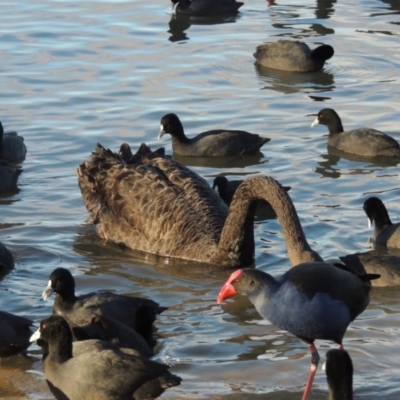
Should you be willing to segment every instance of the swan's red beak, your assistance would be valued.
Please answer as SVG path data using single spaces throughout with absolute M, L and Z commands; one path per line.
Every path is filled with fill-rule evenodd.
M 237 293 L 232 285 L 232 281 L 233 283 L 239 277 L 242 272 L 242 270 L 238 270 L 234 272 L 233 272 L 229 278 L 223 286 L 220 291 L 216 302 L 220 303 L 227 299 L 236 295 Z

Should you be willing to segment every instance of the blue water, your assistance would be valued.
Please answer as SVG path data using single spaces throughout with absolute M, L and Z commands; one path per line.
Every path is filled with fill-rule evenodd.
M 296 338 L 262 320 L 247 300 L 239 297 L 220 306 L 215 299 L 227 273 L 193 273 L 187 268 L 178 268 L 102 241 L 86 223 L 87 214 L 77 185 L 76 167 L 87 158 L 97 142 L 116 150 L 123 141 L 136 148 L 142 143 L 172 151 L 169 135 L 157 142 L 161 116 L 172 111 L 179 115 L 189 136 L 216 127 L 247 130 L 273 139 L 264 147 L 263 156 L 228 165 L 190 161 L 191 167 L 211 182 L 220 172 L 235 178 L 259 173 L 269 175 L 292 188 L 290 192 L 311 245 L 325 258 L 373 248 L 368 239 L 371 235 L 361 204 L 370 194 L 377 194 L 386 203 L 393 221 L 399 221 L 399 166 L 357 161 L 328 154 L 326 145 L 327 131 L 324 126 L 309 127 L 321 107 L 335 108 L 347 129 L 370 125 L 400 140 L 399 117 L 400 88 L 399 71 L 400 2 L 396 1 L 361 0 L 352 2 L 279 0 L 271 7 L 263 0 L 247 0 L 236 17 L 209 20 L 184 18 L 172 19 L 168 0 L 131 1 L 2 0 L 0 18 L 0 90 L 1 106 L 0 119 L 7 130 L 16 130 L 25 137 L 28 152 L 19 181 L 20 193 L 0 198 L 0 239 L 13 253 L 17 267 L 0 282 L 0 309 L 30 317 L 37 321 L 51 313 L 52 301 L 44 302 L 40 298 L 51 271 L 59 265 L 70 269 L 76 277 L 78 291 L 82 293 L 100 288 L 150 297 L 169 308 L 157 321 L 160 343 L 156 358 L 171 364 L 171 370 L 184 378 L 181 386 L 168 390 L 162 398 L 300 399 L 310 362 L 307 346 Z M 355 364 L 354 387 L 360 398 L 399 399 L 400 389 L 398 354 L 400 343 L 398 289 L 374 289 L 370 306 L 350 327 L 343 341 Z M 258 44 L 280 38 L 302 39 L 312 46 L 322 43 L 333 45 L 335 54 L 322 71 L 312 74 L 290 74 L 263 70 L 255 66 L 252 54 Z M 34 399 L 51 399 L 39 362 L 15 357 L 0 360 L 0 395 Z M 257 268 L 277 274 L 290 267 L 278 220 L 257 220 L 255 227 Z M 323 371 L 318 371 L 311 398 L 326 399 L 327 388 Z M 326 341 L 317 343 L 322 357 L 332 344 Z M 29 354 L 39 359 L 40 351 L 34 345 Z

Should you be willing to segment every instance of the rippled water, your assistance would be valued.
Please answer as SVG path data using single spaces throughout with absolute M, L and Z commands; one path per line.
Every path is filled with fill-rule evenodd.
M 279 0 L 271 7 L 263 0 L 247 0 L 236 17 L 209 20 L 184 18 L 172 19 L 169 1 L 130 1 L 3 0 L 0 14 L 2 62 L 0 66 L 1 120 L 6 129 L 16 130 L 24 136 L 29 151 L 19 180 L 20 192 L 10 197 L 0 197 L 0 238 L 14 254 L 17 268 L 0 282 L 0 309 L 40 320 L 51 312 L 52 303 L 40 300 L 50 272 L 59 265 L 73 270 L 80 293 L 102 288 L 147 296 L 170 308 L 158 318 L 159 352 L 156 357 L 172 365 L 172 371 L 183 377 L 182 385 L 165 392 L 163 398 L 299 399 L 311 361 L 305 343 L 261 320 L 247 299 L 238 297 L 220 306 L 216 304 L 217 293 L 228 273 L 195 273 L 187 266 L 165 264 L 164 260 L 151 259 L 101 241 L 85 222 L 87 216 L 76 180 L 76 166 L 89 156 L 97 142 L 116 150 L 124 140 L 135 148 L 142 142 L 172 150 L 169 135 L 157 142 L 160 117 L 171 111 L 179 115 L 189 135 L 216 127 L 244 129 L 271 138 L 261 157 L 239 160 L 226 165 L 198 160 L 182 160 L 211 182 L 216 175 L 245 176 L 259 173 L 270 175 L 293 188 L 290 192 L 312 247 L 326 258 L 371 248 L 367 240 L 371 235 L 362 206 L 366 197 L 375 192 L 385 201 L 393 220 L 399 220 L 399 167 L 345 158 L 326 152 L 327 129 L 321 125 L 311 129 L 312 115 L 326 106 L 337 110 L 346 129 L 366 125 L 380 129 L 399 139 L 399 67 L 400 5 L 398 1 L 358 0 L 352 2 Z M 400 343 L 398 288 L 373 290 L 371 305 L 350 327 L 343 342 L 355 364 L 355 389 L 360 398 L 398 399 L 400 395 L 399 351 Z M 266 71 L 255 66 L 252 54 L 257 45 L 279 37 L 304 39 L 309 44 L 327 43 L 335 47 L 335 54 L 322 71 L 308 75 Z M 18 357 L 0 360 L 0 397 L 19 396 L 31 399 L 52 398 L 43 379 L 40 362 Z M 278 221 L 259 219 L 256 223 L 256 267 L 278 274 L 290 267 Z M 327 390 L 323 371 L 318 371 L 311 398 L 325 399 Z M 318 342 L 322 357 L 332 343 Z M 29 354 L 39 359 L 39 349 L 33 346 Z

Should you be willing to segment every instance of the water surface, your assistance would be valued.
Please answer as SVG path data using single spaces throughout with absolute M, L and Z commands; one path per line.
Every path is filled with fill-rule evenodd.
M 281 0 L 271 7 L 263 0 L 247 0 L 237 16 L 226 18 L 172 18 L 169 1 L 131 1 L 3 0 L 0 18 L 2 59 L 0 70 L 1 120 L 6 129 L 16 130 L 25 137 L 28 152 L 19 181 L 20 193 L 0 198 L 0 238 L 14 254 L 17 267 L 0 282 L 0 309 L 40 320 L 51 313 L 52 301 L 42 302 L 41 295 L 51 271 L 59 265 L 70 269 L 76 277 L 79 293 L 102 288 L 149 297 L 170 308 L 158 318 L 159 349 L 156 358 L 171 364 L 171 370 L 183 377 L 183 384 L 164 393 L 163 398 L 246 399 L 300 399 L 311 359 L 304 342 L 262 320 L 247 299 L 238 297 L 220 306 L 215 298 L 228 273 L 197 271 L 184 264 L 170 263 L 103 242 L 86 223 L 87 216 L 76 180 L 76 167 L 89 156 L 97 141 L 115 150 L 126 140 L 135 149 L 142 143 L 172 151 L 169 135 L 156 142 L 161 116 L 175 111 L 180 117 L 189 136 L 216 127 L 247 130 L 271 138 L 261 156 L 226 162 L 215 160 L 180 160 L 211 181 L 221 173 L 236 179 L 255 174 L 270 175 L 289 187 L 310 244 L 325 258 L 371 249 L 370 234 L 362 205 L 367 196 L 378 195 L 385 202 L 393 220 L 400 221 L 398 163 L 374 163 L 328 152 L 326 127 L 309 127 L 320 108 L 336 108 L 346 129 L 370 125 L 399 139 L 399 63 L 400 7 L 397 1 L 360 0 L 351 2 Z M 359 398 L 399 399 L 400 393 L 399 353 L 400 342 L 398 289 L 374 289 L 370 306 L 350 327 L 343 343 L 352 356 L 355 367 L 354 387 Z M 322 43 L 333 45 L 335 54 L 322 71 L 311 74 L 290 74 L 256 67 L 252 54 L 258 44 L 279 38 L 302 39 L 313 47 Z M 37 361 L 18 357 L 0 360 L 0 397 L 18 396 L 29 399 L 52 399 L 42 373 L 37 346 L 28 351 Z M 256 267 L 277 275 L 290 267 L 278 220 L 258 219 L 255 225 Z M 326 399 L 327 388 L 323 371 L 318 371 L 311 398 Z M 333 343 L 317 342 L 322 357 Z

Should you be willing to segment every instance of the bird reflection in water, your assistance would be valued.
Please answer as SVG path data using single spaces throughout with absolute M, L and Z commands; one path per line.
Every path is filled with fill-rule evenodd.
M 192 16 L 177 14 L 179 15 L 172 15 L 172 16 L 169 22 L 169 29 L 170 30 L 166 31 L 172 35 L 167 39 L 172 42 L 186 41 L 191 39 L 187 36 L 186 31 L 193 25 L 212 25 L 230 23 L 234 23 L 240 18 L 240 14 L 235 15 L 223 16 L 208 16 L 204 17 L 196 16 Z

